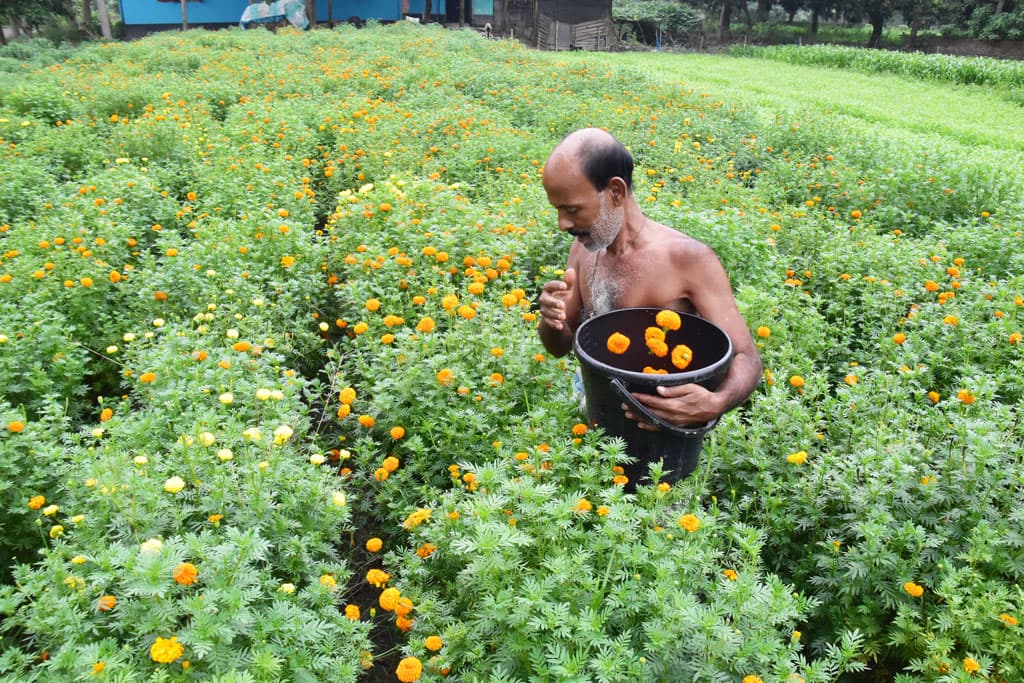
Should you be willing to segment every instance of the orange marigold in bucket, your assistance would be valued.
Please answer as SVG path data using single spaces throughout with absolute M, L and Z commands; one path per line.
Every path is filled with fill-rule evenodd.
M 666 309 L 658 312 L 656 316 L 656 322 L 658 326 L 670 330 L 678 330 L 681 326 L 681 318 L 677 312 Z
M 618 332 L 614 332 L 607 340 L 607 349 L 612 353 L 620 355 L 626 352 L 630 344 L 630 339 L 626 336 Z
M 681 344 L 674 347 L 672 351 L 671 358 L 673 365 L 679 369 L 682 370 L 689 366 L 693 358 L 693 353 L 691 348 L 683 344 Z

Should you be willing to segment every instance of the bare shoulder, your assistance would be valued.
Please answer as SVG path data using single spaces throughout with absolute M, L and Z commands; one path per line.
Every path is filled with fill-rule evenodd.
M 690 271 L 708 268 L 716 269 L 721 268 L 719 260 L 713 249 L 707 244 L 680 231 L 664 225 L 658 224 L 657 239 L 654 243 L 655 248 L 670 265 Z

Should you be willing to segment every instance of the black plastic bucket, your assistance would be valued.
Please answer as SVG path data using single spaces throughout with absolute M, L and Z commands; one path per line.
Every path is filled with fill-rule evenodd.
M 712 391 L 718 387 L 728 370 L 733 356 L 733 345 L 727 334 L 716 325 L 696 315 L 680 312 L 681 324 L 678 330 L 666 332 L 665 342 L 671 350 L 677 344 L 685 344 L 693 350 L 692 361 L 683 372 L 675 368 L 668 357 L 658 358 L 650 353 L 645 343 L 645 328 L 657 325 L 656 317 L 661 308 L 625 308 L 590 318 L 578 328 L 574 340 L 574 349 L 579 361 L 585 396 L 587 417 L 590 424 L 603 429 L 607 434 L 624 438 L 628 452 L 637 462 L 624 466 L 631 490 L 640 479 L 648 476 L 648 464 L 661 460 L 666 473 L 662 480 L 672 483 L 688 476 L 697 467 L 704 435 L 717 425 L 717 418 L 707 423 L 685 426 L 672 424 L 654 415 L 635 399 L 630 393 L 656 394 L 656 387 L 696 383 Z M 608 338 L 616 331 L 630 338 L 630 346 L 619 356 L 607 349 Z M 660 431 L 641 430 L 634 421 L 625 419 L 622 403 L 629 405 L 633 413 L 658 426 Z M 668 370 L 667 374 L 643 373 L 644 366 Z

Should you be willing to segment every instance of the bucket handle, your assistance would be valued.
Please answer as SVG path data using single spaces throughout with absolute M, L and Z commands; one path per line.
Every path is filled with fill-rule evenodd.
M 670 423 L 655 415 L 632 395 L 618 378 L 613 378 L 609 381 L 612 387 L 619 396 L 633 410 L 640 414 L 648 421 L 663 430 L 687 437 L 701 437 L 717 425 L 719 418 L 717 417 L 703 424 L 693 427 L 684 427 Z

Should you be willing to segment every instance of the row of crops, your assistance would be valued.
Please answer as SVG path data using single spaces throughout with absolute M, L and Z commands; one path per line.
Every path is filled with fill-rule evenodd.
M 952 140 L 737 104 L 685 85 L 685 58 L 677 81 L 601 60 L 532 53 L 516 44 L 434 27 L 397 25 L 298 32 L 192 31 L 87 47 L 49 65 L 26 47 L 2 56 L 8 76 L 0 84 L 0 413 L 0 676 L 7 680 L 402 681 L 773 681 L 1018 679 L 1024 674 L 1021 510 L 1024 299 L 1020 154 L 967 148 Z M 762 385 L 707 437 L 698 472 L 677 485 L 658 484 L 660 465 L 630 494 L 621 485 L 622 444 L 585 425 L 571 394 L 575 358 L 551 358 L 537 340 L 535 296 L 564 263 L 568 248 L 539 182 L 543 159 L 563 134 L 582 126 L 605 126 L 630 146 L 638 163 L 634 189 L 648 216 L 708 242 L 721 256 L 766 365 Z

